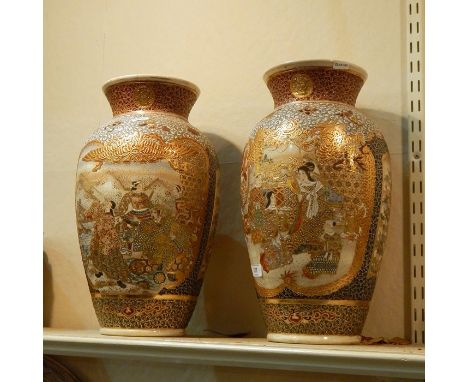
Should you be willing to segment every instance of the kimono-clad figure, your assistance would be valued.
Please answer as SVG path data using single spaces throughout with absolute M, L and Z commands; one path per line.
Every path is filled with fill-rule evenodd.
M 127 249 L 131 249 L 131 257 L 152 259 L 155 251 L 155 239 L 162 225 L 161 222 L 162 216 L 158 213 L 152 211 L 150 197 L 143 192 L 140 182 L 132 182 L 132 187 L 131 192 L 126 194 L 122 199 L 118 209 L 121 211 L 129 210 L 121 216 L 123 228 L 123 238 L 127 245 Z
M 262 267 L 267 273 L 272 270 L 279 268 L 292 263 L 293 261 L 291 252 L 288 247 L 286 238 L 287 239 L 288 234 L 287 231 L 277 231 L 273 239 L 271 239 L 262 246 L 263 251 L 260 256 L 260 263 Z
M 246 228 L 246 233 L 251 235 L 251 239 L 254 244 L 257 244 L 262 242 L 265 233 L 264 230 L 266 224 L 265 215 L 263 209 L 263 193 L 261 189 L 256 187 L 250 190 L 249 196 L 248 211 L 247 216 L 249 217 L 244 220 L 244 223 L 248 224 Z
M 298 231 L 306 220 L 310 220 L 316 217 L 319 213 L 319 200 L 320 192 L 323 192 L 323 185 L 313 174 L 316 165 L 312 162 L 308 162 L 297 169 L 297 175 L 295 179 L 290 185 L 297 195 L 300 203 L 297 216 L 296 221 L 291 230 L 290 233 L 294 233 Z
M 264 194 L 266 201 L 264 213 L 267 223 L 266 230 L 267 234 L 262 246 L 263 251 L 259 258 L 263 269 L 267 272 L 271 270 L 279 268 L 289 264 L 293 262 L 292 252 L 288 244 L 288 218 L 287 214 L 290 208 L 282 206 L 280 201 L 277 196 L 278 189 L 274 191 L 270 190 Z
M 340 233 L 340 229 L 338 226 L 336 221 L 332 220 L 327 220 L 324 224 L 324 232 L 321 238 L 324 242 L 324 259 L 333 263 L 337 264 L 340 258 L 342 247 L 343 247 L 341 234 Z
M 120 252 L 119 234 L 116 219 L 114 215 L 114 211 L 116 204 L 113 200 L 106 204 L 104 208 L 97 202 L 87 211 L 86 215 L 94 220 L 93 236 L 90 245 L 90 258 L 94 266 L 99 271 L 94 275 L 99 279 L 104 273 L 108 278 L 116 280 L 118 285 L 122 288 L 127 288 L 123 281 L 128 281 L 128 271 L 127 266 Z
M 305 216 L 308 220 L 314 217 L 318 214 L 319 207 L 318 200 L 318 191 L 322 189 L 323 186 L 320 181 L 313 177 L 312 174 L 315 168 L 315 164 L 312 162 L 307 162 L 306 164 L 298 168 L 297 173 L 298 173 L 297 180 L 299 185 L 301 201 L 305 209 Z

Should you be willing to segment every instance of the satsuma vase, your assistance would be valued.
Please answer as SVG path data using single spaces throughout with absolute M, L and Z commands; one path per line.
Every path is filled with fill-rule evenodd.
M 103 334 L 139 336 L 182 336 L 195 306 L 210 252 L 210 242 L 215 230 L 218 166 L 214 148 L 201 133 L 187 121 L 188 115 L 199 94 L 198 88 L 190 82 L 177 79 L 151 76 L 127 76 L 111 80 L 104 85 L 103 90 L 113 111 L 113 118 L 94 132 L 87 140 L 79 156 L 76 187 L 76 213 L 79 239 L 84 267 L 95 311 Z
M 306 61 L 281 65 L 268 71 L 264 78 L 274 100 L 275 110 L 257 124 L 244 150 L 241 177 L 242 213 L 247 244 L 258 297 L 268 331 L 268 341 L 320 344 L 325 343 L 350 344 L 359 342 L 383 253 L 389 219 L 391 186 L 389 153 L 382 134 L 375 128 L 374 123 L 354 107 L 357 96 L 367 76 L 363 69 L 348 63 L 328 61 Z

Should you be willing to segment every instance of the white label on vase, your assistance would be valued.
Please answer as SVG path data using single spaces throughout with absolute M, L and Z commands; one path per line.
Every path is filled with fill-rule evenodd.
M 344 62 L 339 62 L 335 61 L 334 63 L 333 61 L 333 69 L 341 69 L 346 70 L 344 69 L 349 69 L 349 64 Z
M 252 273 L 254 277 L 262 277 L 263 275 L 262 266 L 260 264 L 256 264 L 251 266 L 252 270 Z

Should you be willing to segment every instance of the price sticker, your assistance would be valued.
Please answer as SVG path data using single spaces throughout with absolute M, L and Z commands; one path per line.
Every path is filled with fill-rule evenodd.
M 261 277 L 263 276 L 263 272 L 261 264 L 256 264 L 251 266 L 253 276 L 256 278 Z
M 334 61 L 333 64 L 333 69 L 339 69 L 344 70 L 349 69 L 349 64 L 344 62 Z

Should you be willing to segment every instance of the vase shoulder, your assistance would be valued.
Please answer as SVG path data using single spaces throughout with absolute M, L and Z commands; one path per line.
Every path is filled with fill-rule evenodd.
M 369 118 L 355 107 L 346 103 L 335 101 L 307 100 L 309 101 L 292 101 L 281 105 L 256 124 L 250 135 L 251 139 L 256 134 L 259 129 L 265 129 L 274 130 L 280 132 L 291 129 L 291 124 L 300 129 L 313 129 L 328 124 L 337 124 L 341 125 L 345 128 L 347 133 L 359 133 L 367 136 L 373 134 L 383 137 L 372 119 Z
M 95 142 L 106 143 L 116 142 L 123 143 L 128 143 L 133 139 L 140 137 L 156 137 L 164 142 L 168 142 L 175 139 L 190 139 L 200 144 L 205 147 L 212 161 L 217 161 L 215 150 L 213 145 L 199 129 L 189 123 L 187 118 L 177 114 L 163 111 L 137 111 L 117 115 L 99 127 L 86 139 L 84 150 L 88 144 Z

